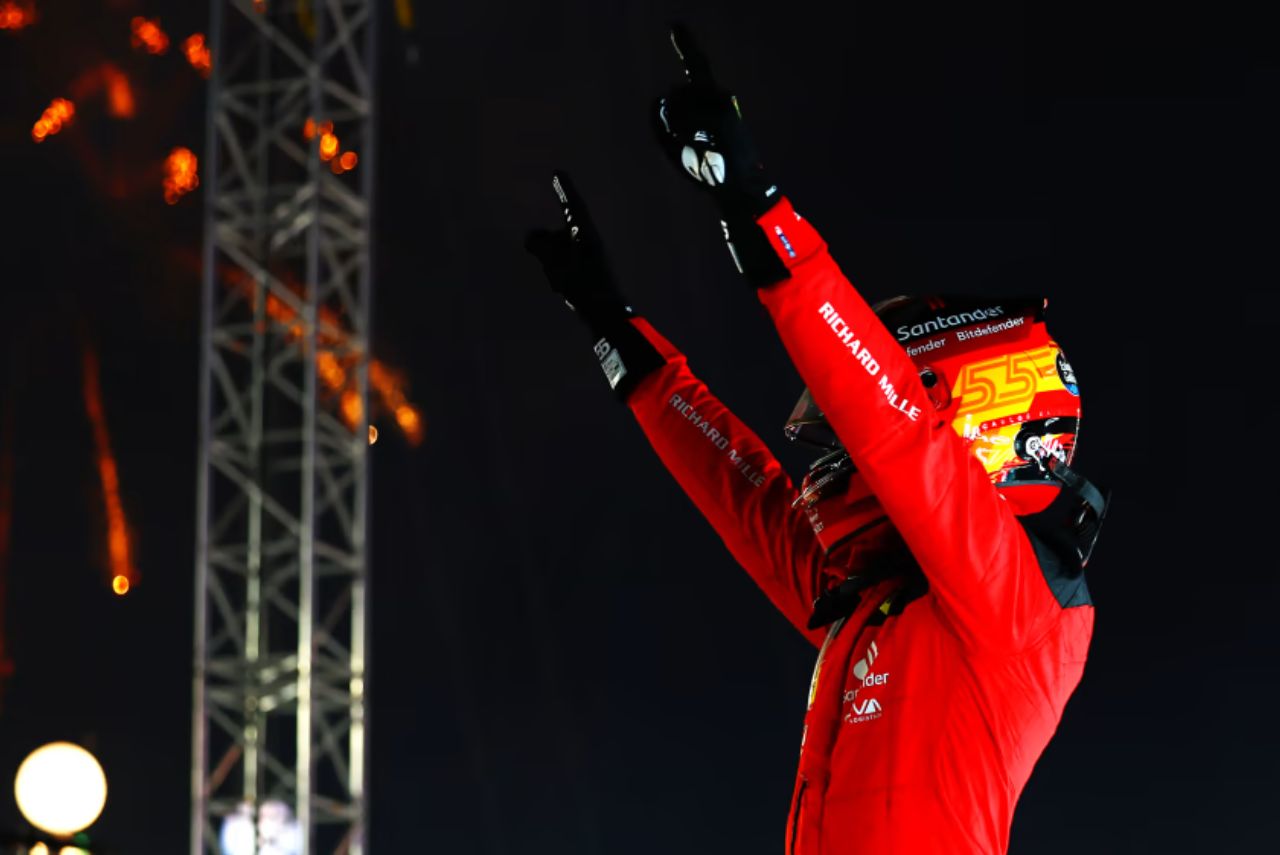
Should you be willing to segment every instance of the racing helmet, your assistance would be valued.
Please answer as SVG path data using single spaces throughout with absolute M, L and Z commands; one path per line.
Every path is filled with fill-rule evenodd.
M 895 297 L 877 304 L 873 309 L 918 368 L 922 384 L 935 409 L 963 440 L 996 485 L 1053 481 L 1052 462 L 1069 464 L 1073 458 L 1081 415 L 1079 388 L 1074 372 L 1060 346 L 1050 336 L 1044 321 L 1045 299 L 1022 297 L 1000 298 L 942 295 L 923 297 Z M 842 445 L 806 388 L 785 426 L 786 436 L 828 452 L 819 462 L 828 460 Z M 818 478 L 806 478 L 806 487 L 814 487 L 804 504 L 815 504 L 823 491 Z M 830 469 L 829 461 L 818 468 Z

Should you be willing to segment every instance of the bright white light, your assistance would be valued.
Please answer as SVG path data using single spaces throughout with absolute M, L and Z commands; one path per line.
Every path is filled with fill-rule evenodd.
M 259 811 L 259 852 L 263 855 L 298 855 L 301 850 L 301 830 L 288 805 L 280 800 L 269 800 L 264 802 Z
M 268 800 L 261 805 L 258 812 L 256 855 L 298 855 L 301 849 L 301 829 L 287 804 L 278 800 Z M 223 855 L 255 855 L 254 843 L 255 833 L 251 805 L 246 803 L 239 806 L 236 812 L 225 818 L 221 829 L 220 840 Z
M 81 831 L 96 820 L 104 807 L 107 791 L 107 783 L 101 766 L 91 753 L 79 746 L 68 742 L 55 742 L 43 746 L 30 754 L 20 766 L 15 777 L 14 790 L 20 812 L 34 826 L 51 834 L 66 836 Z
M 223 822 L 220 835 L 220 844 L 223 855 L 252 855 L 254 848 L 254 827 L 251 804 L 245 803 L 239 806 L 234 814 L 228 815 Z

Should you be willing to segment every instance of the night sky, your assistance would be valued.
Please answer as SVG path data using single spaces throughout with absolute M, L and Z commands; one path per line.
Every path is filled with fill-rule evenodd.
M 382 8 L 374 353 L 404 371 L 427 426 L 425 443 L 411 449 L 388 424 L 372 452 L 371 850 L 481 854 L 780 852 L 814 651 L 756 590 L 661 466 L 601 378 L 586 334 L 521 247 L 525 229 L 556 224 L 550 169 L 571 169 L 601 229 L 622 287 L 641 312 L 688 354 L 694 371 L 772 446 L 795 476 L 810 460 L 780 430 L 803 384 L 722 246 L 710 203 L 674 172 L 649 135 L 647 105 L 677 78 L 663 23 L 679 15 L 701 34 L 720 79 L 735 89 L 766 163 L 868 299 L 918 292 L 1040 293 L 1082 385 L 1084 413 L 1077 467 L 1116 496 L 1088 575 L 1098 616 L 1086 674 L 1022 797 L 1013 826 L 1011 853 L 1251 853 L 1271 851 L 1280 835 L 1280 761 L 1274 472 L 1280 76 L 1275 22 L 1152 3 L 1017 4 L 568 2 L 417 4 L 417 29 L 403 33 Z M 112 789 L 93 837 L 123 854 L 185 852 L 188 823 L 201 190 L 171 208 L 161 198 L 158 163 L 175 144 L 203 150 L 204 83 L 174 54 L 154 59 L 129 50 L 129 15 L 158 15 L 176 40 L 208 26 L 204 2 L 41 2 L 38 26 L 0 38 L 0 168 L 3 179 L 0 425 L 16 460 L 3 641 L 16 666 L 0 706 L 0 791 L 28 751 L 53 738 L 85 743 L 104 763 Z M 84 343 L 98 349 L 107 418 L 142 578 L 124 599 L 109 591 L 102 503 L 80 385 Z M 87 107 L 74 126 L 37 147 L 30 125 L 83 69 L 111 58 L 133 78 L 139 116 L 121 123 Z M 0 832 L 23 827 L 11 796 L 2 795 Z

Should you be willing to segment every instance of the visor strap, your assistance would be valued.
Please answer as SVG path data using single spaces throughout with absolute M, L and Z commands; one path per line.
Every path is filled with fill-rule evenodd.
M 1047 468 L 1048 473 L 1065 488 L 1078 495 L 1094 512 L 1100 520 L 1105 514 L 1108 501 L 1100 490 L 1081 475 L 1055 458 L 1051 458 Z

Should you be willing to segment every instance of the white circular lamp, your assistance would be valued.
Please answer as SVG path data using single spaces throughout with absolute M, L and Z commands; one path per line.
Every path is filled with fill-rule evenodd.
M 80 746 L 67 742 L 53 742 L 36 749 L 19 766 L 14 782 L 14 791 L 19 809 L 28 822 L 47 833 L 62 837 L 70 836 L 88 827 L 99 817 L 105 804 L 107 789 L 106 778 L 101 766 L 92 754 Z

